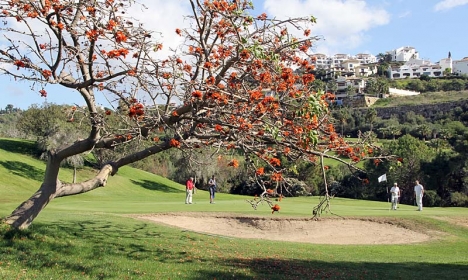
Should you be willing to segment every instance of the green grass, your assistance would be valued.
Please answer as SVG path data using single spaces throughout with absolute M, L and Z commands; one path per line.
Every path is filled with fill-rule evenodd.
M 324 158 L 324 165 L 331 167 L 336 167 L 340 165 L 342 165 L 343 164 L 338 161 L 333 159 L 328 158 Z M 346 136 L 345 141 L 351 145 L 357 142 L 360 139 L 353 137 L 347 137 Z M 335 152 L 331 152 L 330 155 L 335 156 L 337 156 L 346 162 L 352 162 L 352 160 L 348 157 L 344 156 L 340 156 Z M 357 167 L 362 168 L 364 167 L 364 162 L 362 161 L 360 162 L 358 162 Z M 376 145 L 381 145 L 380 141 L 379 143 L 376 143 Z M 383 140 L 378 140 L 381 141 Z
M 462 279 L 468 275 L 468 227 L 449 223 L 447 219 L 467 219 L 468 208 L 427 208 L 422 212 L 417 212 L 413 206 L 401 205 L 398 211 L 388 211 L 388 203 L 334 198 L 331 209 L 335 215 L 375 220 L 384 219 L 403 224 L 415 230 L 427 232 L 439 231 L 445 233 L 430 242 L 410 244 L 388 245 L 322 245 L 301 243 L 270 241 L 259 239 L 240 239 L 202 234 L 129 218 L 123 214 L 188 211 L 239 213 L 251 215 L 271 216 L 270 210 L 265 206 L 255 211 L 245 201 L 246 197 L 223 194 L 217 195 L 217 204 L 210 205 L 207 192 L 199 191 L 194 195 L 194 205 L 184 205 L 184 186 L 146 172 L 125 167 L 116 176 L 111 177 L 106 187 L 81 195 L 54 199 L 34 222 L 30 229 L 22 232 L 9 231 L 4 227 L 0 229 L 0 279 L 226 279 L 413 279 L 421 277 L 425 279 Z M 0 216 L 7 215 L 38 188 L 45 165 L 27 154 L 31 152 L 26 142 L 0 138 Z M 274 216 L 310 217 L 312 206 L 319 201 L 317 197 L 285 198 L 281 203 L 281 211 Z M 94 175 L 94 170 L 79 170 L 79 180 Z M 72 170 L 65 169 L 60 173 L 61 180 L 71 180 Z
M 371 107 L 389 107 L 412 106 L 419 105 L 434 104 L 448 102 L 453 102 L 460 101 L 468 99 L 468 91 L 464 90 L 465 91 L 452 91 L 446 92 L 442 91 L 438 92 L 429 92 L 423 93 L 419 95 L 409 96 L 399 96 L 380 99 Z

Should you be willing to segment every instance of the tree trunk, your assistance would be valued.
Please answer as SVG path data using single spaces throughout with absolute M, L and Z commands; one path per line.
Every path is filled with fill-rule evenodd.
M 8 216 L 2 221 L 7 224 L 8 224 L 17 229 L 27 229 L 33 221 L 52 199 L 59 197 L 73 195 L 87 192 L 106 185 L 107 179 L 113 172 L 113 167 L 110 165 L 105 165 L 94 178 L 84 182 L 76 184 L 64 184 L 57 180 L 57 176 L 55 176 L 55 183 L 50 183 L 51 180 L 46 179 L 37 192 L 19 206 Z M 54 169 L 52 164 L 48 164 L 47 170 Z M 46 172 L 49 176 L 53 176 L 54 172 Z
M 38 215 L 42 209 L 44 209 L 48 204 L 55 196 L 56 185 L 62 184 L 58 181 L 57 184 L 50 185 L 42 184 L 39 190 L 28 199 L 15 209 L 9 216 L 5 218 L 4 222 L 8 224 L 17 229 L 26 229 Z
M 48 159 L 43 182 L 39 190 L 19 206 L 8 216 L 2 221 L 17 229 L 26 229 L 38 215 L 42 209 L 44 209 L 55 196 L 56 190 L 62 185 L 58 179 L 58 175 L 61 161 L 55 154 L 49 153 Z
M 73 176 L 73 180 L 72 183 L 76 183 L 77 170 L 75 166 L 74 169 Z

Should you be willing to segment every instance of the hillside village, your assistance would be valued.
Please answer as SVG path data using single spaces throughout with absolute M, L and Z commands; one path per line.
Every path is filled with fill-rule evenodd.
M 339 104 L 341 104 L 349 102 L 366 106 L 375 102 L 378 98 L 390 96 L 406 96 L 419 94 L 419 92 L 398 89 L 396 88 L 389 88 L 387 93 L 383 93 L 377 97 L 365 97 L 365 101 L 363 95 L 365 91 L 369 78 L 375 76 L 379 71 L 379 67 L 386 66 L 383 70 L 383 75 L 389 79 L 393 80 L 404 79 L 418 79 L 424 76 L 431 78 L 438 78 L 450 75 L 462 76 L 463 75 L 468 75 L 468 57 L 458 60 L 453 60 L 449 51 L 447 57 L 435 63 L 419 57 L 419 52 L 413 47 L 408 46 L 398 48 L 376 56 L 371 54 L 360 53 L 355 55 L 343 54 L 336 54 L 332 56 L 328 56 L 324 54 L 317 53 L 313 62 L 318 72 L 325 73 L 326 77 L 334 79 L 336 83 L 336 90 L 335 94 Z M 361 102 L 356 99 L 362 99 Z
M 346 105 L 350 107 L 369 107 L 379 99 L 391 96 L 408 96 L 421 94 L 417 91 L 406 90 L 390 87 L 386 88 L 376 95 L 365 94 L 371 77 L 379 76 L 384 77 L 390 80 L 409 79 L 419 79 L 425 76 L 429 78 L 440 78 L 446 76 L 464 76 L 468 75 L 468 57 L 458 60 L 453 60 L 449 51 L 448 56 L 435 63 L 425 59 L 421 59 L 417 50 L 413 47 L 409 46 L 405 46 L 376 55 L 364 53 L 360 53 L 355 55 L 343 54 L 337 54 L 330 56 L 319 53 L 314 54 L 314 58 L 311 62 L 315 67 L 316 79 L 332 80 L 336 86 L 333 90 L 324 84 L 324 90 L 334 92 L 336 99 L 336 104 L 341 105 Z M 8 104 L 5 110 L 0 109 L 0 114 L 19 110 L 19 108 L 15 108 L 12 104 Z M 146 108 L 153 108 L 155 104 L 147 104 L 142 100 Z M 378 71 L 381 66 L 387 67 L 385 69 Z M 100 110 L 105 110 L 104 106 L 100 105 Z M 176 103 L 172 102 L 170 106 L 175 107 Z

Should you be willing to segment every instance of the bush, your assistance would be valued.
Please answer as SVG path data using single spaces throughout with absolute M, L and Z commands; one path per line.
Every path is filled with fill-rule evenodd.
M 450 199 L 451 203 L 451 206 L 462 207 L 468 207 L 468 195 L 458 192 L 453 192 L 455 193 L 451 193 Z
M 441 206 L 442 199 L 441 198 L 437 193 L 436 191 L 432 190 L 428 190 L 424 192 L 423 201 L 423 205 L 428 207 Z
M 308 189 L 307 185 L 303 182 L 299 180 L 295 179 L 291 179 L 290 185 L 291 184 L 292 185 L 288 190 L 283 193 L 284 196 L 294 196 L 292 197 L 303 196 L 307 195 L 310 193 L 312 188 L 310 189 Z

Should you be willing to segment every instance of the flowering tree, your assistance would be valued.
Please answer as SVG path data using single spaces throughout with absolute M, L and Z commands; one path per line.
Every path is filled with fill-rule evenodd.
M 116 173 L 120 167 L 172 148 L 182 149 L 188 152 L 205 147 L 215 147 L 218 153 L 235 149 L 242 152 L 253 176 L 265 191 L 256 202 L 251 203 L 255 206 L 278 187 L 287 188 L 291 171 L 286 163 L 300 160 L 321 163 L 325 175 L 324 157 L 333 158 L 351 166 L 360 161 L 374 156 L 372 148 L 362 141 L 351 147 L 335 132 L 334 125 L 330 121 L 328 104 L 334 100 L 331 94 L 314 91 L 311 85 L 314 80 L 310 48 L 317 38 L 310 36 L 310 27 L 316 22 L 313 17 L 280 20 L 268 18 L 266 14 L 250 16 L 251 2 L 244 0 L 229 1 L 221 0 L 189 1 L 192 8 L 190 28 L 174 30 L 185 42 L 170 56 L 162 60 L 156 58 L 155 53 L 164 46 L 155 40 L 155 36 L 135 19 L 123 12 L 135 2 L 130 0 L 44 0 L 40 1 L 10 0 L 0 2 L 3 8 L 1 17 L 7 26 L 1 29 L 11 45 L 0 49 L 0 67 L 2 72 L 17 79 L 30 81 L 39 94 L 47 97 L 47 86 L 53 83 L 76 91 L 86 103 L 86 108 L 71 107 L 69 120 L 89 126 L 89 134 L 83 139 L 76 139 L 74 144 L 50 150 L 43 183 L 36 192 L 3 220 L 16 228 L 27 228 L 44 207 L 54 198 L 83 193 L 106 185 L 108 177 Z M 105 164 L 94 178 L 84 182 L 69 184 L 58 180 L 59 164 L 69 157 L 96 149 L 113 149 L 119 145 L 132 145 L 145 148 Z M 114 110 L 101 111 L 95 101 L 97 93 L 106 96 Z M 234 158 L 228 165 L 238 168 L 239 162 Z M 279 211 L 279 206 L 270 204 L 273 211 Z M 109 121 L 111 116 L 118 117 L 119 122 Z M 141 103 L 143 97 L 151 103 Z

